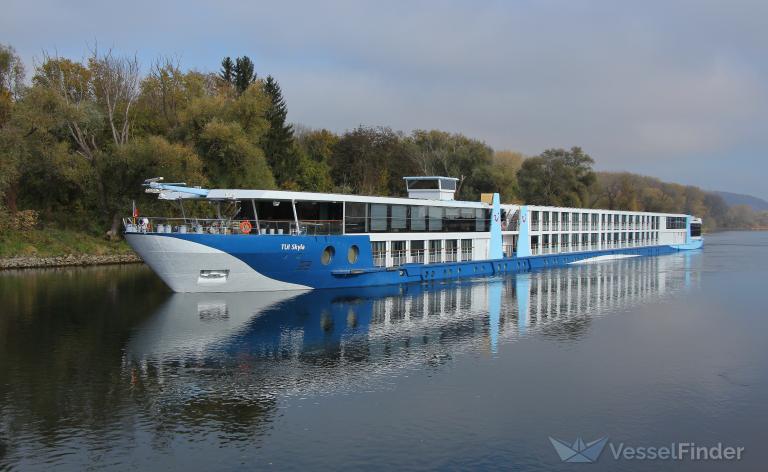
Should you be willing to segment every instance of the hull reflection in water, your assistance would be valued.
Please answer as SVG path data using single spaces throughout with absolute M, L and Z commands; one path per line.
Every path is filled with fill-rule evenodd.
M 168 383 L 185 379 L 190 385 L 175 392 L 217 392 L 216 397 L 235 391 L 237 397 L 272 397 L 281 393 L 335 392 L 349 388 L 358 388 L 412 366 L 443 363 L 461 351 L 496 352 L 504 343 L 536 332 L 548 336 L 578 338 L 586 331 L 592 318 L 657 299 L 698 284 L 698 273 L 689 266 L 698 254 L 686 253 L 660 257 L 628 259 L 602 264 L 583 265 L 494 279 L 439 284 L 374 287 L 351 290 L 224 294 L 174 294 L 128 343 L 124 368 L 130 369 L 132 378 Z M 239 388 L 230 388 L 235 378 Z M 217 372 L 208 377 L 199 373 Z

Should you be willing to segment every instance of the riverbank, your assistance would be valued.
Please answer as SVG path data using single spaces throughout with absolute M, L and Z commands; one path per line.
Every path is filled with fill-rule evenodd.
M 95 255 L 69 254 L 64 256 L 50 257 L 24 257 L 0 258 L 0 270 L 12 269 L 35 268 L 45 268 L 75 266 L 106 265 L 113 264 L 140 263 L 144 261 L 136 254 L 104 255 L 100 256 Z
M 45 230 L 38 230 L 0 233 L 0 270 L 9 269 L 54 267 L 138 263 L 142 261 L 124 241 L 113 242 L 90 234 L 76 231 L 55 229 Z

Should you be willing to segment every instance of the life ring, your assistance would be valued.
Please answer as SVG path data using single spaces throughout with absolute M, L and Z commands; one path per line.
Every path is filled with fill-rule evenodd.
M 252 231 L 252 226 L 250 222 L 248 221 L 242 221 L 239 226 L 240 227 L 240 231 L 244 234 L 248 234 Z

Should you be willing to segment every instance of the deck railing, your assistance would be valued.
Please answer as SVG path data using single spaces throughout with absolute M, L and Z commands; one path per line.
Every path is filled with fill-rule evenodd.
M 392 256 L 393 266 L 399 266 L 404 264 L 408 261 L 406 256 L 407 254 L 406 250 L 395 250 L 393 251 L 392 252 Z
M 425 251 L 422 249 L 415 249 L 417 250 L 412 249 L 411 252 L 411 262 L 414 263 L 421 263 L 423 264 L 425 260 Z
M 209 234 L 244 234 L 250 228 L 247 234 L 264 235 L 319 235 L 342 234 L 342 220 L 299 220 L 298 227 L 295 220 L 260 220 L 258 223 L 254 220 L 216 219 L 184 218 L 140 217 L 142 218 L 123 218 L 125 233 L 186 233 Z

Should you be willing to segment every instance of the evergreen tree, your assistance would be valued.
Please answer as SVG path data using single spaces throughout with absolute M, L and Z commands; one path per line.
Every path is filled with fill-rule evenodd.
M 271 102 L 265 117 L 271 126 L 263 138 L 262 146 L 268 161 L 279 184 L 286 186 L 290 186 L 295 183 L 299 165 L 299 157 L 294 148 L 293 125 L 286 124 L 287 108 L 279 84 L 272 76 L 268 76 L 264 84 L 264 89 Z
M 253 62 L 247 55 L 239 58 L 237 57 L 234 68 L 234 85 L 239 94 L 241 94 L 256 80 L 257 76 Z
M 221 64 L 222 68 L 219 76 L 222 80 L 229 84 L 233 84 L 235 75 L 234 72 L 234 64 L 231 58 L 228 56 L 222 60 Z

